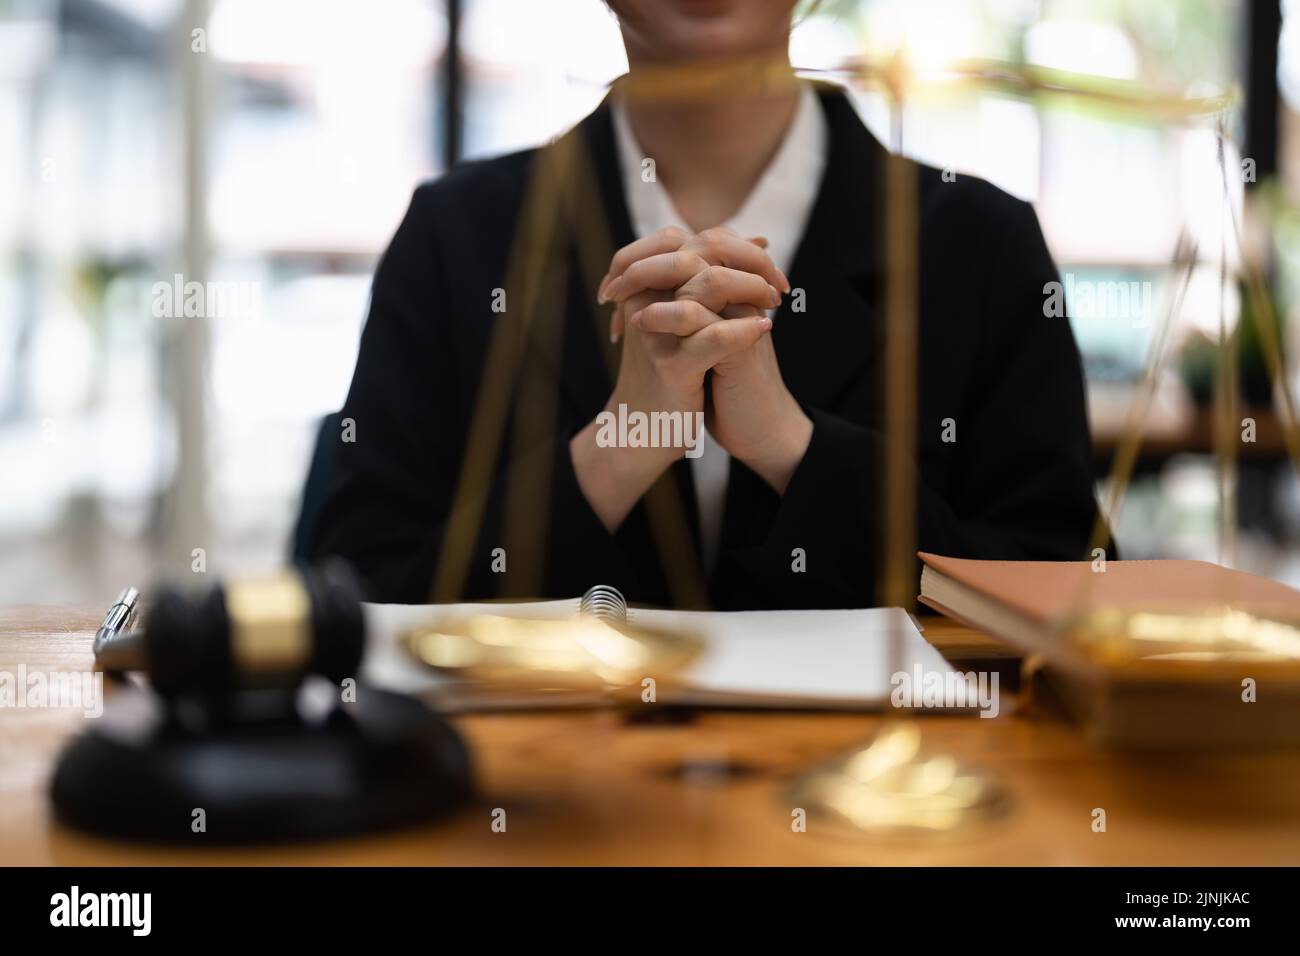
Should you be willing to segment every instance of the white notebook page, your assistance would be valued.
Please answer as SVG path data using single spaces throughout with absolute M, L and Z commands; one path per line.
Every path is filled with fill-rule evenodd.
M 833 610 L 714 612 L 632 609 L 629 618 L 655 626 L 683 626 L 706 635 L 707 649 L 682 675 L 690 686 L 660 697 L 662 701 L 722 706 L 823 707 L 877 710 L 888 704 L 894 663 L 910 674 L 916 671 L 946 673 L 952 669 L 921 635 L 909 613 L 899 608 Z M 452 700 L 461 681 L 436 673 L 418 662 L 399 643 L 399 636 L 411 628 L 476 612 L 552 619 L 573 616 L 577 611 L 577 600 L 515 604 L 403 605 L 365 604 L 369 639 L 364 678 L 380 687 Z M 900 642 L 898 662 L 891 660 L 891 631 Z M 500 705 L 509 707 L 516 693 L 493 698 Z

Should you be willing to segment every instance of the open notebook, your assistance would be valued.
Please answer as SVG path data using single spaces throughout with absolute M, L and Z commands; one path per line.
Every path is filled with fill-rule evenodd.
M 781 611 L 709 612 L 631 608 L 628 620 L 658 627 L 686 626 L 705 634 L 708 647 L 684 674 L 686 685 L 660 689 L 657 702 L 706 706 L 877 710 L 889 706 L 893 668 L 889 649 L 891 629 L 901 638 L 898 668 L 910 674 L 951 671 L 937 651 L 923 639 L 912 617 L 901 608 Z M 518 604 L 396 605 L 366 604 L 368 647 L 363 674 L 373 684 L 422 696 L 443 709 L 459 711 L 607 703 L 609 697 L 575 692 L 528 692 L 477 686 L 439 674 L 414 660 L 398 640 L 410 628 L 476 612 L 562 620 L 577 615 L 578 599 Z

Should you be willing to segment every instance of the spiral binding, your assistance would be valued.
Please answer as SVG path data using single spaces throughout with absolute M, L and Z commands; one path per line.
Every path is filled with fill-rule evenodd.
M 628 613 L 626 600 L 618 589 L 607 585 L 595 585 L 587 590 L 581 598 L 579 611 L 580 615 L 594 617 L 617 623 L 627 622 Z

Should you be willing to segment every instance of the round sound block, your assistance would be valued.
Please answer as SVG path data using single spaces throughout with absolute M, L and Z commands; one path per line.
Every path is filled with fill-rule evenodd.
M 332 703 L 310 718 L 297 705 L 275 716 L 241 719 L 239 699 L 229 716 L 218 725 L 191 730 L 154 695 L 134 688 L 113 695 L 101 718 L 67 747 L 59 759 L 52 785 L 52 799 L 59 819 L 72 826 L 106 836 L 171 842 L 246 843 L 328 838 L 431 820 L 464 804 L 472 794 L 469 755 L 459 735 L 446 721 L 417 700 L 361 685 L 353 703 Z

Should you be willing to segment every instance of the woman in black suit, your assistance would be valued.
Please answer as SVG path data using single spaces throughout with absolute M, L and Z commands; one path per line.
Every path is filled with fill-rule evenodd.
M 886 156 L 840 90 L 797 82 L 786 57 L 793 0 L 614 0 L 631 68 L 597 110 L 551 147 L 463 165 L 419 189 L 376 273 L 370 311 L 347 404 L 334 484 L 315 533 L 314 553 L 348 557 L 377 601 L 574 596 L 596 582 L 616 585 L 632 602 L 725 608 L 866 606 L 877 602 L 882 496 L 882 171 Z M 1017 559 L 1083 559 L 1096 516 L 1080 358 L 1066 318 L 1044 313 L 1044 286 L 1058 278 L 1031 207 L 978 179 L 916 168 L 919 283 L 916 491 L 918 547 L 948 555 Z M 769 64 L 761 81 L 681 95 L 693 72 L 746 61 Z

